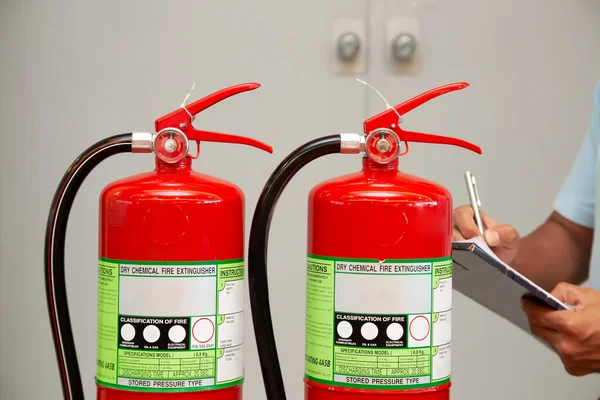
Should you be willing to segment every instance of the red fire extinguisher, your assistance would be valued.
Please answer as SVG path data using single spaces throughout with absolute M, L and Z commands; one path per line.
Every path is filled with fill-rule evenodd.
M 155 120 L 155 133 L 131 133 L 113 136 L 94 144 L 76 159 L 65 174 L 55 194 L 47 224 L 45 265 L 47 300 L 65 400 L 80 400 L 84 399 L 69 315 L 65 283 L 64 256 L 65 235 L 69 212 L 81 184 L 94 167 L 110 156 L 121 153 L 155 153 L 155 170 L 116 181 L 104 188 L 100 198 L 98 279 L 97 400 L 140 400 L 144 399 L 179 400 L 240 400 L 242 395 L 243 370 L 244 244 L 244 195 L 238 187 L 226 181 L 193 171 L 191 167 L 192 159 L 198 158 L 200 141 L 235 143 L 253 146 L 271 153 L 273 149 L 268 145 L 248 138 L 194 129 L 192 122 L 197 113 L 233 95 L 258 88 L 260 84 L 250 83 L 226 88 Z M 196 155 L 190 154 L 190 142 L 197 142 Z
M 306 272 L 305 400 L 407 399 L 432 400 L 448 400 L 450 391 L 452 280 L 451 244 L 452 240 L 452 198 L 448 190 L 438 184 L 398 171 L 398 158 L 408 152 L 408 142 L 438 143 L 459 146 L 481 154 L 480 147 L 458 139 L 407 131 L 400 128 L 399 118 L 418 106 L 442 94 L 467 87 L 468 83 L 455 83 L 431 90 L 366 120 L 363 134 L 338 134 L 315 139 L 292 152 L 271 175 L 260 196 L 253 219 L 249 241 L 249 285 L 253 320 L 267 397 L 271 400 L 282 400 L 286 398 L 275 342 L 269 306 L 266 257 L 269 227 L 275 204 L 289 180 L 307 163 L 324 155 L 340 153 L 364 153 L 361 171 L 326 181 L 312 188 L 308 200 L 308 238 Z

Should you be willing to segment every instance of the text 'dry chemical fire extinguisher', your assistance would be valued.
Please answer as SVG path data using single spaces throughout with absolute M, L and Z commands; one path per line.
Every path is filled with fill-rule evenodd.
M 226 181 L 193 171 L 190 162 L 199 155 L 200 141 L 246 144 L 273 153 L 269 145 L 248 138 L 194 129 L 192 122 L 197 113 L 233 95 L 258 88 L 260 84 L 248 83 L 221 90 L 156 120 L 154 133 L 129 133 L 110 137 L 91 146 L 76 159 L 65 174 L 56 192 L 49 216 L 46 235 L 45 262 L 47 300 L 64 396 L 68 400 L 82 400 L 84 396 L 69 315 L 65 282 L 64 251 L 68 216 L 78 190 L 88 174 L 103 160 L 118 153 L 155 153 L 155 170 L 116 181 L 104 188 L 100 197 L 98 282 L 97 375 L 97 400 L 140 400 L 144 399 L 179 400 L 240 400 L 242 395 L 243 367 L 244 257 L 244 195 L 238 187 Z M 197 142 L 197 155 L 190 154 L 190 142 Z
M 408 142 L 436 143 L 460 146 L 480 154 L 480 147 L 458 139 L 407 131 L 400 128 L 399 116 L 442 94 L 467 87 L 467 83 L 455 83 L 430 90 L 365 121 L 363 134 L 341 134 L 322 137 L 307 143 L 290 154 L 271 175 L 260 196 L 252 223 L 249 241 L 249 289 L 255 333 L 268 400 L 286 399 L 274 336 L 269 304 L 266 261 L 269 227 L 275 204 L 290 179 L 306 164 L 324 155 L 342 153 L 351 154 L 364 153 L 362 171 L 322 182 L 311 190 L 308 201 L 308 240 L 306 272 L 305 380 L 305 398 L 309 400 L 399 399 L 448 400 L 450 391 L 450 364 L 452 277 L 451 245 L 452 241 L 452 195 L 441 185 L 398 171 L 398 158 L 408 152 Z

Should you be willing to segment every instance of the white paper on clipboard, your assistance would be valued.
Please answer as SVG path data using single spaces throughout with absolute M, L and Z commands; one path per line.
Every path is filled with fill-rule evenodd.
M 453 289 L 454 289 L 527 332 L 531 334 L 528 321 L 525 314 L 520 308 L 520 299 L 524 294 L 529 293 L 535 296 L 547 306 L 558 310 L 571 309 L 572 307 L 564 303 L 499 259 L 488 246 L 482 236 L 467 240 L 453 242 Z

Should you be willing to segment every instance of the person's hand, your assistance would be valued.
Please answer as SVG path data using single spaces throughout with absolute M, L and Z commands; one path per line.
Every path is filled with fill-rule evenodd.
M 488 245 L 501 260 L 510 265 L 514 260 L 517 253 L 520 236 L 517 230 L 513 227 L 509 225 L 499 223 L 491 217 L 482 211 L 481 215 L 484 226 L 484 237 Z M 477 226 L 473 209 L 470 205 L 464 205 L 455 209 L 453 213 L 453 240 L 456 241 L 468 239 L 481 235 Z
M 527 299 L 522 299 L 522 308 L 527 315 L 532 333 L 548 343 L 558 354 L 567 372 L 574 376 L 580 376 L 600 371 L 600 292 L 566 283 L 559 283 L 551 293 L 560 300 L 568 304 L 575 306 L 575 310 L 557 311 L 537 304 Z

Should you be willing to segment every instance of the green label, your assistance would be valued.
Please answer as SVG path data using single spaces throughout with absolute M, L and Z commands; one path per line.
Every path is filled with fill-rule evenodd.
M 452 257 L 418 260 L 389 260 L 345 259 L 309 255 L 307 261 L 305 376 L 313 381 L 332 385 L 376 390 L 387 389 L 399 390 L 439 386 L 450 381 L 451 308 L 452 302 Z
M 228 387 L 243 382 L 243 344 L 244 260 L 178 263 L 143 262 L 100 259 L 98 266 L 98 329 L 97 380 L 99 385 L 127 390 L 162 392 L 187 392 Z
M 332 335 L 334 325 L 333 310 L 333 301 L 335 288 L 334 281 L 334 261 L 313 259 L 308 259 L 307 266 L 306 304 L 306 375 L 329 381 L 332 377 L 333 346 Z

